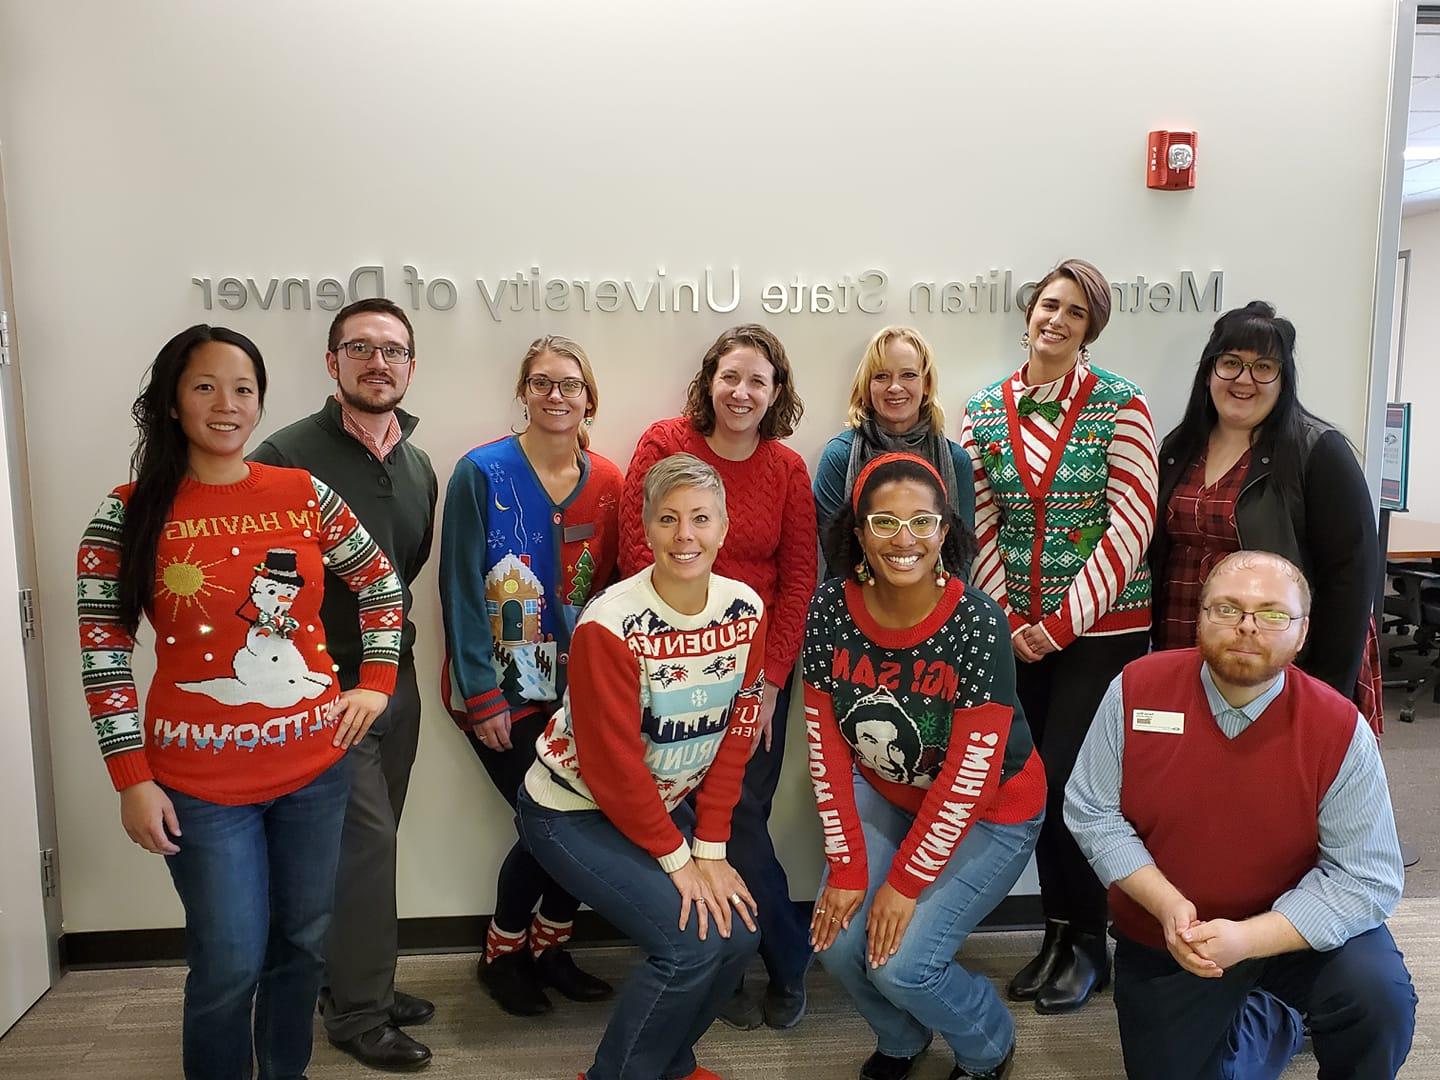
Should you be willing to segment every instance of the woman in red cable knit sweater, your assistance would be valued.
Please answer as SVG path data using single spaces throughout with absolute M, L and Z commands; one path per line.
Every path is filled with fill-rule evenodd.
M 691 453 L 717 470 L 725 484 L 729 532 L 715 564 L 716 573 L 742 581 L 757 592 L 765 605 L 768 627 L 765 661 L 765 694 L 761 720 L 765 735 L 747 767 L 741 798 L 732 817 L 733 863 L 754 894 L 759 910 L 760 950 L 770 981 L 762 1000 L 746 994 L 742 985 L 719 1017 L 736 1028 L 791 1027 L 802 1017 L 805 1002 L 803 978 L 810 956 L 807 926 L 791 902 L 788 883 L 768 833 L 768 818 L 782 763 L 790 678 L 802 644 L 806 609 L 816 581 L 815 509 L 808 471 L 802 458 L 781 442 L 792 433 L 804 410 L 783 345 L 771 331 L 752 323 L 725 330 L 708 349 L 690 386 L 682 416 L 655 422 L 642 435 L 628 469 L 620 509 L 620 568 L 626 577 L 642 569 L 654 559 L 646 544 L 641 511 L 644 475 L 651 465 L 675 452 Z

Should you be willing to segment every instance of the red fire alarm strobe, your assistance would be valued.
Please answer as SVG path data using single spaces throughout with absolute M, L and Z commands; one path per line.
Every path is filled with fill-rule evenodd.
M 1157 130 L 1149 133 L 1148 148 L 1147 186 L 1152 189 L 1171 190 L 1183 190 L 1195 187 L 1195 173 L 1194 169 L 1197 135 L 1196 131 L 1178 130 Z

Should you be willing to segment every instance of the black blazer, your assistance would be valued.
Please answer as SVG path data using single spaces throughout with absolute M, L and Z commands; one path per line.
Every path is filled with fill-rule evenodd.
M 1261 441 L 1254 445 L 1249 469 L 1236 505 L 1236 522 L 1242 548 L 1276 552 L 1301 567 L 1311 583 L 1313 598 L 1307 643 L 1297 661 L 1299 667 L 1353 700 L 1373 610 L 1380 566 L 1374 504 L 1359 465 L 1344 435 L 1323 424 L 1306 424 L 1302 491 L 1299 506 L 1292 503 L 1271 479 L 1272 447 Z M 1153 609 L 1157 621 L 1164 609 L 1166 565 L 1171 544 L 1165 526 L 1168 504 L 1176 486 L 1192 462 L 1179 462 L 1170 450 L 1173 434 L 1161 448 L 1157 525 L 1148 555 L 1152 576 Z

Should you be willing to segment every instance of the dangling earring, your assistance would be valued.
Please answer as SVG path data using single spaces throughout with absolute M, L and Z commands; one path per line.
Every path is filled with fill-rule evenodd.
M 524 422 L 529 423 L 530 419 L 528 410 L 528 406 L 522 406 L 522 417 Z
M 1082 346 L 1079 352 L 1079 355 L 1082 362 L 1088 362 L 1090 357 L 1088 346 Z
M 1020 341 L 1022 348 L 1029 349 L 1030 347 L 1030 337 L 1027 329 L 1022 335 Z
M 938 556 L 934 567 L 935 573 L 934 581 L 936 586 L 943 589 L 947 586 L 950 576 L 943 565 L 943 556 Z
M 583 420 L 583 426 L 588 429 L 593 425 L 593 416 L 586 416 Z
M 861 561 L 856 565 L 855 569 L 856 577 L 863 585 L 874 586 L 875 582 L 874 576 L 866 558 L 863 554 Z

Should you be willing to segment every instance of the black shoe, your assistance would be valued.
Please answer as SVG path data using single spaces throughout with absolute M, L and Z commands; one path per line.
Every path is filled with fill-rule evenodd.
M 542 1015 L 551 1011 L 553 1007 L 543 991 L 541 981 L 528 948 L 522 948 L 488 962 L 482 957 L 477 966 L 477 974 L 480 981 L 501 1008 L 512 1015 L 525 1017 Z
M 433 1017 L 436 1008 L 432 1002 L 396 989 L 393 995 L 393 1003 L 389 1010 L 389 1016 L 392 1023 L 398 1026 L 418 1026 L 424 1024 Z
M 957 1063 L 950 1075 L 948 1080 L 964 1080 L 964 1078 L 973 1078 L 973 1080 L 1002 1080 L 1008 1073 L 1012 1064 L 1015 1052 L 1015 1046 L 1012 1042 L 1012 1047 L 1004 1058 L 995 1068 L 981 1072 L 974 1072 L 967 1069 Z
M 746 991 L 743 981 L 734 994 L 720 1009 L 717 1018 L 732 1028 L 745 1031 L 758 1029 L 764 1022 L 761 1002 L 756 996 Z
M 415 1040 L 390 1023 L 385 1023 L 352 1038 L 343 1040 L 330 1039 L 331 1044 L 371 1068 L 390 1071 L 405 1071 L 423 1068 L 430 1062 L 432 1055 L 429 1048 Z
M 1008 998 L 1013 1001 L 1033 1000 L 1043 985 L 1052 977 L 1062 952 L 1065 923 L 1046 918 L 1044 934 L 1039 953 L 1012 977 L 1007 988 Z
M 614 988 L 607 982 L 580 969 L 566 949 L 561 946 L 555 946 L 542 952 L 533 965 L 541 982 L 555 989 L 568 999 L 579 1002 L 594 1002 L 608 999 L 614 995 Z
M 915 1062 L 923 1055 L 930 1045 L 929 1039 L 916 1055 L 908 1057 L 893 1057 L 882 1053 L 877 1050 L 862 1065 L 859 1076 L 860 1080 L 903 1080 L 910 1072 Z
M 771 983 L 766 987 L 761 1004 L 763 1019 L 766 1026 L 779 1030 L 787 1030 L 797 1025 L 805 1014 L 807 1003 L 806 990 L 803 980 L 794 988 L 787 988 Z
M 1084 1006 L 1093 994 L 1108 986 L 1110 975 L 1108 957 L 1104 936 L 1072 929 L 1066 934 L 1066 945 L 1061 962 L 1049 981 L 1040 989 L 1035 998 L 1035 1008 L 1038 1013 L 1048 1015 L 1072 1012 Z

